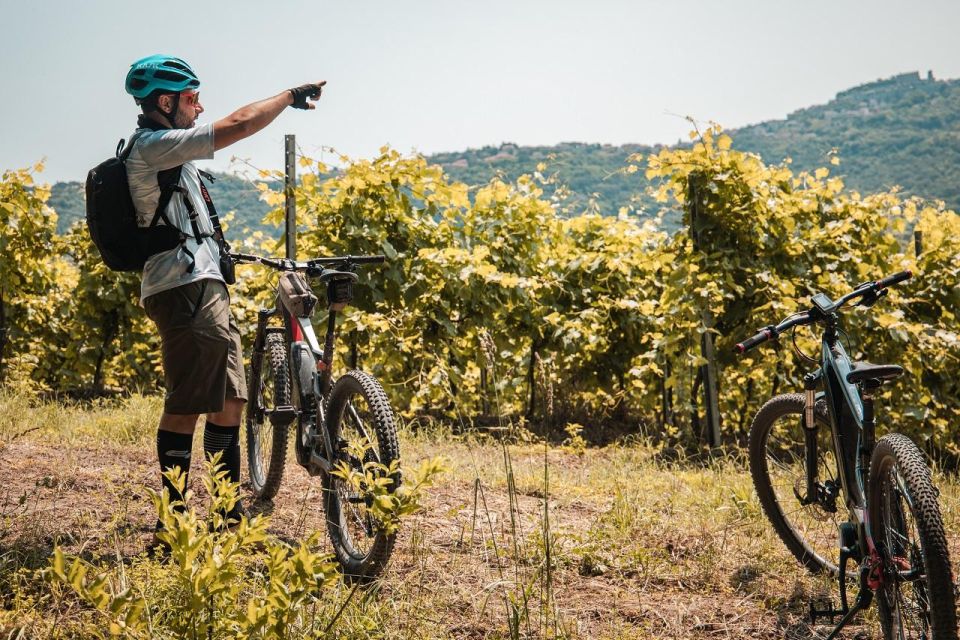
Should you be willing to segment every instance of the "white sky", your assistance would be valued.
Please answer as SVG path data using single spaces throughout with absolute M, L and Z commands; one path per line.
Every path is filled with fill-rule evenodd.
M 203 122 L 220 118 L 242 105 L 308 81 L 325 79 L 329 82 L 318 111 L 287 110 L 266 131 L 220 152 L 206 167 L 226 170 L 237 155 L 262 168 L 282 168 L 283 134 L 294 133 L 305 152 L 319 157 L 320 146 L 331 146 L 351 156 L 372 156 L 382 144 L 428 153 L 510 142 L 526 145 L 571 141 L 613 143 L 671 143 L 687 135 L 684 114 L 734 127 L 785 116 L 793 110 L 829 100 L 839 91 L 900 72 L 932 69 L 937 78 L 960 77 L 960 2 L 949 0 L 902 2 L 890 0 L 675 0 L 655 2 L 637 0 L 547 1 L 460 0 L 264 1 L 149 3 L 125 1 L 0 0 L 0 169 L 27 166 L 45 157 L 48 165 L 41 180 L 83 180 L 88 169 L 112 153 L 118 139 L 131 133 L 138 110 L 122 88 L 131 61 L 155 53 L 171 53 L 189 61 L 202 80 Z

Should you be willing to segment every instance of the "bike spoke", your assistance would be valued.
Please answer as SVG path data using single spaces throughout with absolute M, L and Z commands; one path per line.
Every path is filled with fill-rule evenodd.
M 345 534 L 349 536 L 350 541 L 354 548 L 361 553 L 365 554 L 375 533 L 372 518 L 365 507 L 365 500 L 361 494 L 348 490 L 343 481 L 338 481 L 336 490 L 340 498 L 342 507 L 341 518 L 341 525 L 345 530 Z
M 839 562 L 839 552 L 836 545 L 838 521 L 835 501 L 839 496 L 836 467 L 832 449 L 826 441 L 828 432 L 822 431 L 823 437 L 818 438 L 817 469 L 817 480 L 822 491 L 826 489 L 833 498 L 820 498 L 809 504 L 801 504 L 796 493 L 806 494 L 806 460 L 803 452 L 805 435 L 801 424 L 790 414 L 774 423 L 765 442 L 767 477 L 782 516 L 804 541 L 816 556 L 834 565 Z
M 382 464 L 373 427 L 373 417 L 362 396 L 357 395 L 344 403 L 340 413 L 338 440 L 338 459 L 346 463 L 352 473 L 360 475 L 381 473 L 380 468 L 369 463 Z M 362 556 L 368 553 L 377 538 L 380 526 L 370 511 L 370 497 L 364 480 L 360 480 L 360 486 L 356 487 L 338 478 L 336 491 L 340 504 L 340 526 L 354 552 Z
M 929 604 L 925 588 L 925 579 L 922 554 L 914 535 L 917 530 L 917 524 L 913 517 L 909 498 L 898 470 L 894 468 L 887 473 L 882 490 L 883 515 L 882 522 L 883 526 L 882 539 L 886 561 L 893 565 L 888 573 L 891 583 L 884 588 L 886 601 L 894 608 L 897 638 L 929 638 Z M 909 569 L 903 567 L 903 562 L 909 562 Z M 910 574 L 910 579 L 903 579 L 904 573 Z
M 365 422 L 360 416 L 352 402 L 348 402 L 345 411 L 346 415 L 359 436 L 359 440 L 363 445 L 365 451 L 364 460 L 369 456 L 373 458 L 377 463 L 381 462 L 373 439 L 372 439 L 365 426 Z

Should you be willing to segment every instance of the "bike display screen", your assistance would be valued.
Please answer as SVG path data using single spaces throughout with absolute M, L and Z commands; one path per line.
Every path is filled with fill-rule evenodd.
M 824 312 L 828 312 L 832 308 L 834 304 L 832 300 L 824 293 L 818 293 L 812 297 L 812 301 L 820 310 Z

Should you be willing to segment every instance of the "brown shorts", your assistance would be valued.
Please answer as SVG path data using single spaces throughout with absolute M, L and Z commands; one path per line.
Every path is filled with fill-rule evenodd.
M 171 414 L 185 415 L 217 412 L 223 410 L 224 400 L 236 398 L 246 400 L 247 393 L 239 331 L 229 307 L 229 295 L 224 284 L 214 279 L 205 279 L 152 295 L 142 301 L 148 317 L 156 323 L 161 338 L 164 375 L 166 390 L 164 412 Z

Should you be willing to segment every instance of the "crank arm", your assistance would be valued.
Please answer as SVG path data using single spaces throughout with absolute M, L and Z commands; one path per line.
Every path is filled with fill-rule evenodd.
M 842 629 L 848 625 L 857 613 L 866 608 L 871 604 L 873 597 L 873 591 L 868 587 L 867 580 L 868 570 L 866 566 L 861 569 L 860 582 L 860 589 L 853 605 L 827 637 L 825 640 L 834 640 L 838 636 Z M 840 574 L 840 580 L 844 580 L 843 574 Z

